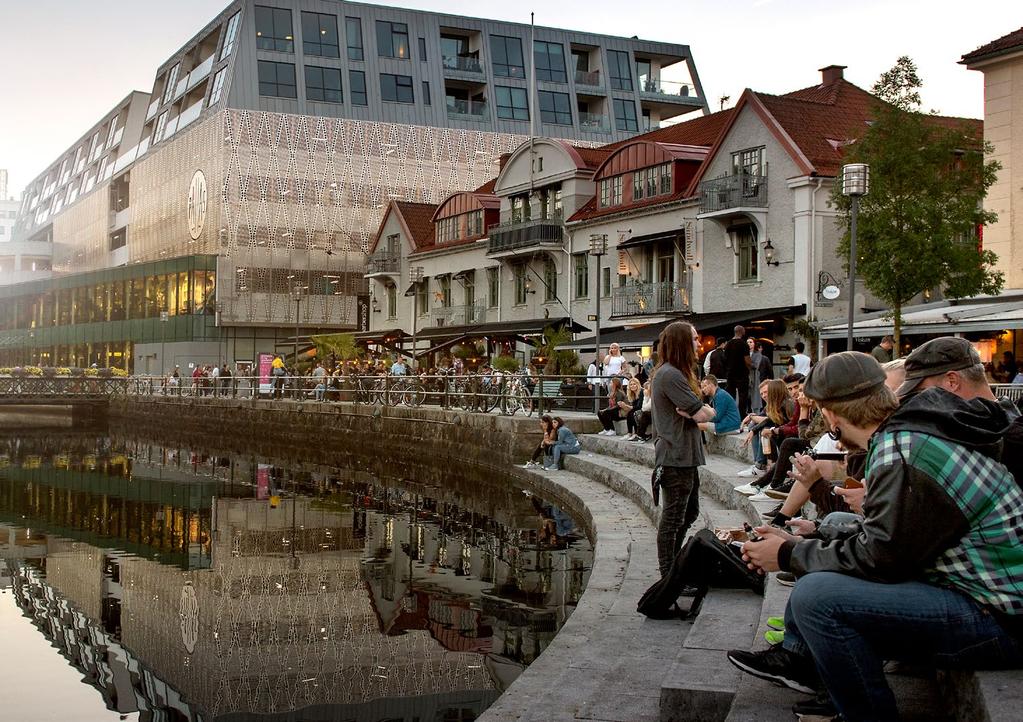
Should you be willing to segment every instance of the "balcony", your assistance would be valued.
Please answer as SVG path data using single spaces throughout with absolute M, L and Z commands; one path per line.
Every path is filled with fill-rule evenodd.
M 671 100 L 676 99 L 680 102 L 699 102 L 695 96 L 690 96 L 691 87 L 689 83 L 682 83 L 662 80 L 655 78 L 644 77 L 639 79 L 638 83 L 641 95 L 645 97 L 651 96 L 658 99 Z
M 456 74 L 464 73 L 476 75 L 483 75 L 483 69 L 478 57 L 467 55 L 450 56 L 446 55 L 442 58 L 443 67 L 447 75 L 449 73 Z
M 430 314 L 432 325 L 437 326 L 455 326 L 485 322 L 487 311 L 486 304 L 481 301 L 474 304 L 434 308 Z
M 602 83 L 599 70 L 587 71 L 575 70 L 575 86 L 585 86 L 591 88 L 597 88 L 602 87 Z
M 704 181 L 700 185 L 700 194 L 701 198 L 700 213 L 714 213 L 739 208 L 764 208 L 768 206 L 767 176 L 742 174 L 740 175 L 728 175 Z
M 210 57 L 203 61 L 189 73 L 187 87 L 190 90 L 210 74 L 215 59 L 215 55 L 211 55 Z
M 394 252 L 378 252 L 371 255 L 368 261 L 365 277 L 370 277 L 378 275 L 391 275 L 399 273 L 400 263 L 400 257 L 398 253 Z
M 177 129 L 180 130 L 196 120 L 202 111 L 204 99 L 202 98 L 180 113 Z
M 149 104 L 145 120 L 148 121 L 154 117 L 160 105 L 160 98 L 158 97 Z
M 521 251 L 545 246 L 558 248 L 562 247 L 564 229 L 560 218 L 528 220 L 508 223 L 491 226 L 489 234 L 488 255 L 514 255 Z
M 188 82 L 188 76 L 186 75 L 185 77 L 181 78 L 178 82 L 176 86 L 171 100 L 177 100 L 186 91 Z
M 611 130 L 610 118 L 604 114 L 599 114 L 580 112 L 579 117 L 580 128 L 583 132 L 600 133 L 609 133 Z
M 447 107 L 447 115 L 449 119 L 475 121 L 477 122 L 489 119 L 489 115 L 486 102 L 484 101 L 470 101 L 448 98 L 446 103 Z
M 690 310 L 688 294 L 684 284 L 675 282 L 659 282 L 655 283 L 635 283 L 612 289 L 612 317 L 630 317 L 685 312 Z

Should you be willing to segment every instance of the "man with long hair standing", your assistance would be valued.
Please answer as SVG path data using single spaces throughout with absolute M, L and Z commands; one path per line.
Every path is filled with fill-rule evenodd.
M 652 414 L 655 437 L 655 469 L 653 479 L 655 490 L 659 488 L 665 498 L 657 538 L 659 570 L 662 576 L 666 575 L 683 543 L 687 531 L 699 514 L 699 486 L 698 467 L 705 463 L 702 439 L 698 423 L 714 419 L 714 409 L 702 403 L 696 371 L 698 346 L 696 329 L 688 322 L 677 321 L 668 325 L 659 336 L 659 361 L 652 378 Z

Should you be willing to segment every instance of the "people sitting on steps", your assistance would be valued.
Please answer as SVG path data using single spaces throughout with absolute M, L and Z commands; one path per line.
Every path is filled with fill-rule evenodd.
M 833 435 L 850 450 L 867 450 L 863 522 L 842 526 L 833 539 L 806 539 L 769 526 L 757 527 L 764 540 L 743 544 L 744 560 L 762 572 L 789 570 L 799 577 L 786 608 L 784 641 L 764 652 L 733 650 L 726 655 L 734 665 L 750 674 L 809 694 L 823 688 L 845 721 L 898 720 L 895 698 L 883 672 L 885 659 L 963 668 L 1003 668 L 1023 665 L 1023 493 L 1000 461 L 1001 440 L 1010 422 L 1002 406 L 987 398 L 964 399 L 943 388 L 926 388 L 899 405 L 878 362 L 866 353 L 844 352 L 823 359 L 811 372 L 803 392 L 818 403 Z
M 552 418 L 553 424 L 552 428 L 555 440 L 551 447 L 551 460 L 543 466 L 545 470 L 552 471 L 561 469 L 561 456 L 579 454 L 581 448 L 580 443 L 574 433 L 566 426 L 564 420 L 559 416 Z
M 603 431 L 599 432 L 601 435 L 616 436 L 615 422 L 622 420 L 632 407 L 627 398 L 622 378 L 614 375 L 610 380 L 610 386 L 606 406 L 597 413 L 603 427 Z
M 707 375 L 701 382 L 701 390 L 705 398 L 715 410 L 715 417 L 710 421 L 702 422 L 698 425 L 701 431 L 716 435 L 735 434 L 739 429 L 740 423 L 739 410 L 736 402 L 729 392 L 719 386 L 718 379 L 712 375 Z

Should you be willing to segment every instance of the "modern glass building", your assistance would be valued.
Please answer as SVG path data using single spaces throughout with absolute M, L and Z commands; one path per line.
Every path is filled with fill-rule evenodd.
M 150 93 L 132 92 L 30 184 L 25 193 L 15 237 L 52 244 L 53 272 L 58 275 L 193 256 L 217 256 L 214 299 L 207 299 L 217 329 L 243 329 L 241 336 L 257 339 L 253 352 L 274 351 L 277 340 L 318 329 L 358 329 L 366 302 L 365 253 L 390 200 L 435 204 L 456 192 L 476 189 L 497 175 L 497 160 L 532 134 L 566 139 L 584 147 L 623 140 L 678 115 L 708 109 L 688 46 L 372 5 L 321 0 L 242 0 L 231 4 L 160 67 Z M 135 343 L 128 364 L 135 369 L 156 352 L 154 371 L 168 368 L 162 353 L 145 340 Z M 234 357 L 228 349 L 227 361 L 253 358 L 249 349 Z

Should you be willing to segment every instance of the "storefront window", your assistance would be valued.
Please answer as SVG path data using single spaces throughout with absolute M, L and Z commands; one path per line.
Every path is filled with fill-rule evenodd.
M 146 318 L 155 318 L 159 316 L 160 304 L 160 296 L 166 294 L 160 294 L 159 289 L 159 285 L 160 277 L 147 277 L 145 280 L 145 297 L 146 301 L 145 306 L 146 314 Z
M 116 281 L 111 283 L 110 306 L 110 320 L 115 321 L 120 321 L 125 319 L 125 281 Z
M 130 280 L 130 293 L 128 313 L 128 318 L 133 319 L 141 319 L 145 317 L 145 295 L 144 280 L 140 278 Z
M 177 315 L 178 307 L 178 289 L 177 274 L 169 274 L 167 277 L 167 302 L 166 309 L 170 316 Z
M 182 272 L 178 274 L 178 314 L 183 315 L 191 313 L 191 299 L 189 291 L 189 272 Z

